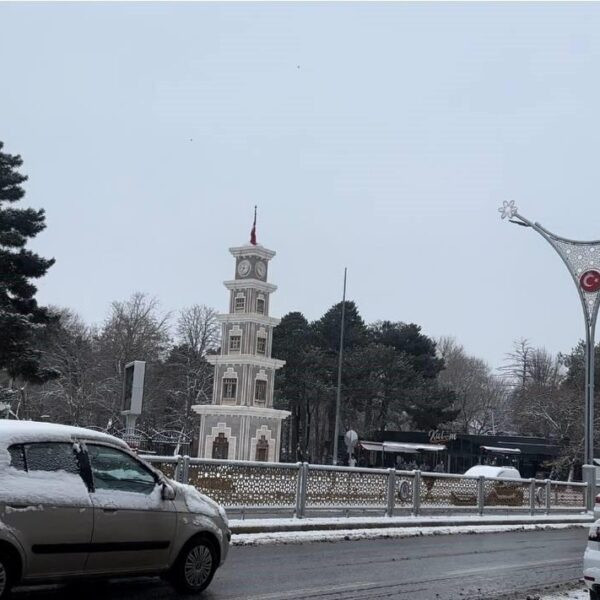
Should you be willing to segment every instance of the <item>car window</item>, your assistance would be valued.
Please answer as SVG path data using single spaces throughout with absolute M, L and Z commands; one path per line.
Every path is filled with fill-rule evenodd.
M 100 490 L 114 490 L 150 494 L 155 487 L 156 481 L 153 474 L 139 462 L 129 455 L 117 449 L 105 446 L 88 444 L 87 449 L 90 460 L 95 489 Z
M 79 469 L 73 447 L 73 443 L 35 443 L 31 444 L 25 444 L 25 462 L 27 471 L 63 471 L 75 474 L 79 474 Z
M 23 446 L 19 444 L 20 445 L 13 445 L 8 448 L 9 453 L 11 458 L 10 466 L 18 470 L 22 471 L 26 470 L 24 455 L 24 451 Z

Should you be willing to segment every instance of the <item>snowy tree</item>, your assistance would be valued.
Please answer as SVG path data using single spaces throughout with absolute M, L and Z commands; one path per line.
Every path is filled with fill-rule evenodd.
M 194 305 L 180 311 L 176 325 L 176 344 L 171 349 L 162 367 L 163 411 L 163 422 L 165 427 L 178 429 L 187 433 L 191 431 L 194 418 L 191 407 L 196 404 L 206 404 L 212 402 L 213 368 L 207 361 L 206 356 L 217 351 L 220 329 L 215 310 L 203 305 Z
M 161 313 L 158 300 L 138 291 L 125 301 L 116 301 L 112 303 L 110 313 L 99 333 L 98 340 L 98 350 L 99 372 L 104 392 L 100 399 L 104 424 L 121 422 L 121 401 L 124 367 L 128 362 L 135 360 L 146 361 L 146 377 L 144 399 L 144 422 L 149 426 L 154 426 L 162 413 L 154 408 L 160 407 L 164 398 L 160 385 L 160 364 L 166 357 L 170 343 L 169 326 L 169 315 Z
M 44 335 L 40 340 L 40 350 L 43 364 L 49 366 L 58 373 L 58 377 L 41 386 L 30 388 L 28 414 L 23 414 L 22 409 L 20 415 L 36 419 L 47 418 L 55 422 L 80 425 L 96 425 L 97 406 L 102 404 L 102 400 L 105 390 L 103 385 L 102 374 L 99 370 L 97 335 L 95 329 L 85 324 L 79 316 L 69 309 L 50 308 L 51 312 L 54 317 L 53 321 L 47 328 Z
M 439 375 L 439 382 L 453 391 L 456 395 L 454 406 L 458 411 L 454 425 L 457 430 L 463 433 L 494 433 L 504 430 L 509 427 L 506 417 L 508 387 L 504 378 L 495 376 L 488 365 L 481 359 L 467 354 L 463 346 L 452 337 L 442 337 L 437 342 L 437 348 L 440 356 L 444 362 L 444 368 Z

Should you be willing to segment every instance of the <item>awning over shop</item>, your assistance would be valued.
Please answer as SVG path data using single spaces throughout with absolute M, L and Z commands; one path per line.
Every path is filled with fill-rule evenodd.
M 379 442 L 371 442 L 361 441 L 359 445 L 364 449 L 370 451 L 372 451 L 381 452 L 383 448 L 383 444 Z
M 446 446 L 441 444 L 413 443 L 388 442 L 384 442 L 385 451 L 396 452 L 419 452 L 423 451 L 430 452 L 438 452 L 446 450 Z
M 521 454 L 521 450 L 518 448 L 506 448 L 502 447 L 484 446 L 480 446 L 480 448 L 488 452 L 496 453 L 509 454 Z
M 439 444 L 413 443 L 389 442 L 379 442 L 361 441 L 360 445 L 363 449 L 372 451 L 383 452 L 405 453 L 414 454 L 422 452 L 438 452 L 446 450 L 446 446 Z

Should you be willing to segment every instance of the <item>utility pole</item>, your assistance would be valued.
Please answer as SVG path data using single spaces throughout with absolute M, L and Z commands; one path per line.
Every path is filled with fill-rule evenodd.
M 347 268 L 345 268 L 344 273 L 343 294 L 341 316 L 340 339 L 340 343 L 338 361 L 337 392 L 336 393 L 336 409 L 334 434 L 333 455 L 332 464 L 337 465 L 340 412 L 341 383 L 342 375 L 343 352 L 344 340 L 345 318 L 346 278 L 347 280 Z

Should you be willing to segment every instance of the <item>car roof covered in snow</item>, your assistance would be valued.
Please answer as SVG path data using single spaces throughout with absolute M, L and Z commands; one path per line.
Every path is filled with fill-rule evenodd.
M 504 478 L 517 479 L 521 478 L 519 471 L 515 468 L 510 466 L 503 467 L 501 466 L 477 465 L 472 467 L 465 472 L 466 476 L 479 476 L 499 478 Z
M 81 440 L 98 441 L 105 442 L 125 448 L 128 448 L 127 444 L 122 440 L 106 433 L 80 427 L 51 423 L 20 420 L 14 420 L 0 419 L 0 446 L 5 448 L 16 443 L 41 442 L 53 442 Z

